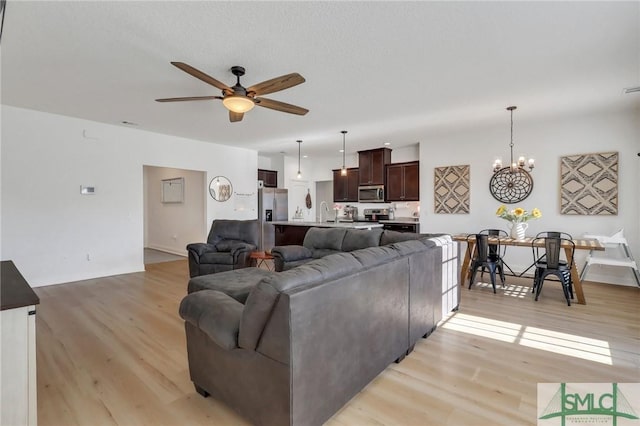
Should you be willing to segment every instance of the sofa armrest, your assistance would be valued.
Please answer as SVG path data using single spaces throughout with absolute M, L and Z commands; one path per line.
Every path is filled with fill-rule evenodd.
M 249 243 L 236 243 L 231 246 L 231 253 L 234 257 L 235 260 L 239 254 L 246 252 L 251 252 L 256 250 L 258 248 L 254 245 Z
M 192 252 L 196 255 L 197 259 L 204 254 L 210 252 L 218 252 L 215 246 L 211 244 L 203 243 L 191 243 L 186 246 L 187 251 Z
M 307 248 L 303 246 L 295 245 L 289 245 L 285 246 L 277 246 L 272 248 L 271 252 L 274 258 L 279 258 L 286 262 L 288 262 L 306 259 L 313 257 L 312 252 Z
M 180 316 L 186 321 L 198 328 L 210 337 L 216 344 L 225 349 L 230 350 L 238 347 L 238 334 L 244 305 L 231 297 L 219 291 L 213 290 L 203 290 L 190 294 L 182 299 L 179 309 Z

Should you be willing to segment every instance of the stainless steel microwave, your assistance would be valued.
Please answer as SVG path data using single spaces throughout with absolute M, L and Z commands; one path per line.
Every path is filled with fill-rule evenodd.
M 358 192 L 358 201 L 360 202 L 369 203 L 384 202 L 385 195 L 384 192 L 384 185 L 374 185 L 372 186 L 360 186 Z

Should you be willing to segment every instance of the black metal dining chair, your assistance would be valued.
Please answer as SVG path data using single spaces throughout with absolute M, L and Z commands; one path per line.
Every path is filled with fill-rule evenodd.
M 502 265 L 510 269 L 503 259 L 506 254 L 506 246 L 496 244 L 490 241 L 489 244 L 489 257 L 493 259 L 498 259 L 498 258 L 502 261 Z M 485 229 L 478 232 L 480 234 L 485 234 L 490 237 L 501 238 L 508 238 L 509 234 L 505 230 L 499 229 Z M 481 272 L 481 280 L 485 271 L 485 267 L 482 267 Z
M 535 238 L 563 238 L 569 240 L 573 240 L 571 234 L 559 231 L 544 231 L 538 233 Z M 542 263 L 546 262 L 546 254 L 543 253 L 539 259 L 535 260 L 535 263 Z M 565 265 L 567 264 L 567 260 L 560 259 L 559 262 Z
M 548 275 L 553 275 L 557 277 L 561 283 L 564 295 L 568 305 L 571 306 L 571 299 L 573 299 L 573 288 L 571 274 L 572 263 L 575 251 L 575 244 L 572 239 L 556 237 L 542 237 L 534 238 L 531 244 L 535 266 L 534 280 L 532 290 L 535 294 L 535 300 L 538 301 L 545 280 Z M 571 264 L 561 260 L 560 255 L 563 244 L 569 246 L 571 255 Z
M 470 290 L 475 280 L 478 268 L 482 268 L 482 272 L 486 267 L 490 274 L 493 291 L 496 294 L 496 287 L 495 282 L 497 273 L 499 274 L 503 288 L 505 280 L 502 256 L 492 256 L 489 241 L 489 234 L 469 234 L 467 237 L 467 251 L 471 245 L 469 243 L 474 237 L 476 242 L 475 249 L 475 253 L 470 253 L 471 261 L 470 268 L 471 274 L 469 282 L 469 288 Z M 496 243 L 492 243 L 495 247 L 495 253 L 501 253 L 501 245 L 499 239 Z

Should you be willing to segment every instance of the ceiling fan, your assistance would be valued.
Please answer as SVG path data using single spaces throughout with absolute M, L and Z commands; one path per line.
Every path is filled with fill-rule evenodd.
M 292 73 L 271 79 L 246 88 L 240 84 L 240 77 L 245 74 L 245 69 L 240 66 L 232 66 L 231 71 L 237 78 L 236 84 L 230 87 L 212 77 L 189 65 L 182 62 L 171 62 L 171 64 L 191 75 L 221 90 L 223 96 L 208 96 L 186 97 L 156 99 L 157 102 L 165 102 L 188 101 L 220 99 L 225 107 L 229 110 L 229 117 L 231 122 L 237 122 L 242 120 L 245 112 L 250 111 L 255 105 L 283 112 L 300 115 L 305 115 L 309 110 L 298 106 L 258 96 L 284 90 L 306 81 L 299 73 Z

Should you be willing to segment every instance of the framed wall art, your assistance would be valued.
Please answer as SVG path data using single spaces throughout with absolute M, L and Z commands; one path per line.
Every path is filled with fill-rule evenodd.
M 434 210 L 436 214 L 468 214 L 470 211 L 470 165 L 452 166 L 438 167 L 434 168 Z
M 618 215 L 618 152 L 606 152 L 602 153 L 580 154 L 560 157 L 560 196 L 561 214 L 570 215 Z
M 179 178 L 165 179 L 162 180 L 162 186 L 161 203 L 182 203 L 184 200 L 184 177 L 177 177 Z

